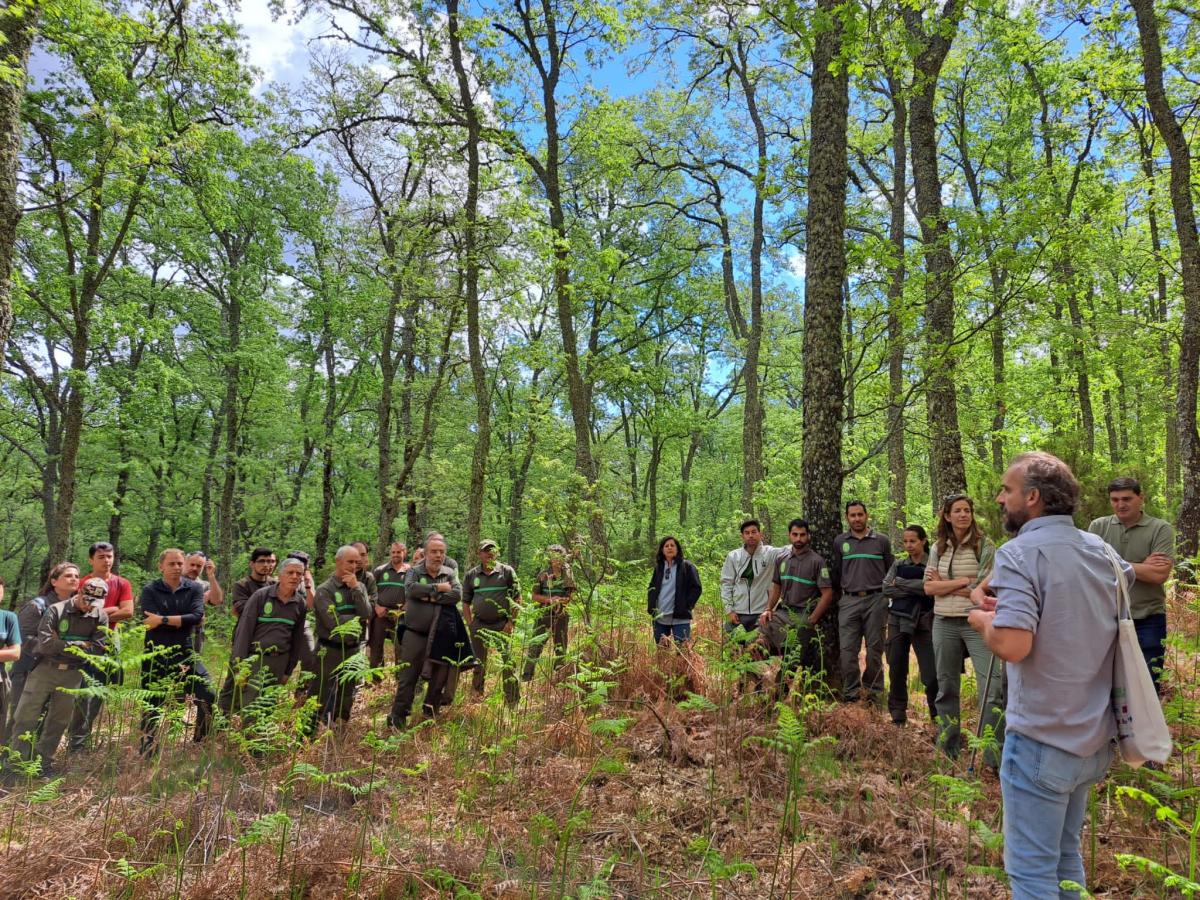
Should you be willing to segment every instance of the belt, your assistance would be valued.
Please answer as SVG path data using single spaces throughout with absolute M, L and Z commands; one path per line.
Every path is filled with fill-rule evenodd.
M 69 663 L 50 663 L 51 668 L 61 671 L 67 671 L 76 668 L 76 667 Z
M 854 591 L 846 592 L 846 595 L 858 597 L 868 597 L 880 593 L 881 588 L 865 591 Z
M 349 644 L 324 638 L 319 638 L 318 641 L 319 645 L 327 648 L 342 649 L 355 648 L 358 646 L 358 642 L 356 642 Z

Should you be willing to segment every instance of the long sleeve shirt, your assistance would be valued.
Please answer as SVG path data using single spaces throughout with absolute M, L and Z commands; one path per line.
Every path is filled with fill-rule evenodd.
M 144 586 L 140 594 L 139 603 L 143 613 L 150 613 L 164 617 L 179 616 L 182 623 L 177 627 L 164 622 L 155 628 L 147 631 L 145 640 L 148 645 L 167 646 L 191 646 L 194 631 L 204 619 L 204 591 L 197 582 L 184 578 L 178 589 L 173 589 L 161 578 Z
M 93 655 L 103 654 L 107 646 L 106 633 L 100 629 L 108 626 L 108 613 L 100 606 L 91 606 L 85 611 L 79 611 L 73 598 L 49 605 L 41 620 L 38 630 L 38 644 L 39 664 L 46 663 L 59 667 L 79 669 L 85 661 L 67 648 L 74 648 Z
M 425 562 L 421 561 L 412 567 L 406 575 L 406 597 L 405 624 L 406 628 L 420 634 L 427 634 L 437 621 L 439 612 L 438 606 L 445 605 L 454 606 L 462 600 L 462 589 L 457 576 L 457 570 L 448 568 L 444 563 L 436 576 L 428 572 Z M 449 584 L 449 591 L 438 591 L 437 584 Z
M 342 646 L 354 646 L 361 642 L 364 627 L 373 614 L 366 585 L 361 581 L 353 588 L 349 587 L 334 574 L 317 587 L 313 610 L 316 621 L 316 634 L 319 642 L 336 644 Z M 333 632 L 347 623 L 357 619 L 360 625 L 357 634 L 348 634 L 344 631 L 336 637 Z

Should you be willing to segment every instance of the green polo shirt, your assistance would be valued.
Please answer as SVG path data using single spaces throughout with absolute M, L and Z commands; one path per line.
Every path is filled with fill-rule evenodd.
M 1115 550 L 1128 563 L 1142 563 L 1153 553 L 1161 553 L 1174 558 L 1174 534 L 1172 526 L 1166 521 L 1143 514 L 1139 521 L 1127 528 L 1113 515 L 1095 519 L 1089 524 L 1088 531 L 1099 536 Z M 1135 620 L 1166 612 L 1166 594 L 1165 585 L 1156 585 L 1137 580 L 1130 589 L 1131 614 Z

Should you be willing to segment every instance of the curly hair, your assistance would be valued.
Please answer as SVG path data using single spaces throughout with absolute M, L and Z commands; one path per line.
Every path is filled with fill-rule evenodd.
M 1054 455 L 1041 451 L 1032 451 L 1018 454 L 1012 461 L 1012 466 L 1020 466 L 1023 485 L 1026 492 L 1038 490 L 1042 501 L 1044 515 L 1073 515 L 1078 507 L 1080 495 L 1080 485 L 1067 464 Z

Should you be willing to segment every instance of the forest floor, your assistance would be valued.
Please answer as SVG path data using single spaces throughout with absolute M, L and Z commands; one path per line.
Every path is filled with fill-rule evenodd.
M 390 682 L 362 690 L 350 726 L 307 743 L 293 738 L 291 696 L 278 698 L 271 752 L 228 731 L 199 746 L 186 742 L 181 721 L 155 759 L 136 756 L 135 689 L 110 704 L 95 751 L 62 758 L 65 778 L 9 785 L 0 798 L 0 897 L 680 897 L 1000 897 L 1006 894 L 1001 870 L 999 785 L 993 773 L 946 760 L 933 746 L 933 726 L 912 700 L 908 726 L 895 727 L 885 711 L 794 694 L 788 707 L 775 706 L 759 694 L 738 695 L 739 668 L 721 649 L 716 622 L 700 620 L 693 653 L 652 648 L 646 629 L 613 625 L 580 641 L 579 660 L 552 679 L 542 670 L 512 712 L 494 695 L 475 701 L 464 683 L 454 706 L 405 735 L 390 734 L 383 724 L 392 694 Z M 1141 868 L 1119 866 L 1115 854 L 1131 854 L 1188 875 L 1188 831 L 1197 819 L 1197 611 L 1190 595 L 1173 602 L 1172 628 L 1183 642 L 1172 648 L 1169 717 L 1177 731 L 1177 755 L 1162 773 L 1116 766 L 1098 789 L 1084 829 L 1083 851 L 1094 896 L 1179 896 Z M 1121 786 L 1137 787 L 1180 816 L 1179 824 L 1156 817 L 1148 800 L 1121 795 Z M 975 700 L 968 683 L 963 708 Z

